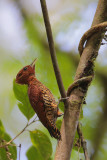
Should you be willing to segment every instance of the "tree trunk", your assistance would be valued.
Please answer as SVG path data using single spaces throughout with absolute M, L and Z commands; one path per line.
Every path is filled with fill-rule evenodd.
M 59 141 L 59 142 L 56 149 L 55 160 L 69 160 L 70 158 L 73 145 L 74 138 L 77 127 L 78 122 L 79 118 L 80 111 L 81 105 L 86 94 L 88 87 L 89 83 L 84 83 L 86 84 L 82 84 L 82 86 L 73 90 L 71 95 L 70 96 L 69 101 L 69 105 L 65 110 L 64 117 L 61 128 L 62 141 Z M 104 37 L 104 33 L 100 33 L 102 32 L 95 34 L 88 40 L 88 41 L 80 59 L 80 61 L 76 72 L 75 79 L 76 80 L 85 76 L 93 75 L 94 73 L 93 69 L 94 67 L 94 62 L 98 54 L 98 50 L 99 50 L 102 39 Z M 97 8 L 92 25 L 93 26 L 102 22 L 107 21 L 107 0 L 99 0 L 99 2 Z

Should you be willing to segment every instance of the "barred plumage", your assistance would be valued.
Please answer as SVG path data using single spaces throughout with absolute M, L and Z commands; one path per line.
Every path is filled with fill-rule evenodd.
M 54 98 L 52 94 L 49 89 L 36 79 L 34 77 L 34 80 L 30 83 L 28 91 L 29 99 L 31 103 L 31 104 L 38 116 L 43 125 L 47 128 L 51 136 L 59 140 L 61 139 L 61 135 L 59 130 L 57 129 L 55 124 L 56 120 L 59 115 L 58 114 L 58 110 L 57 103 L 56 103 Z M 39 100 L 40 103 L 38 103 L 38 98 Z
M 30 102 L 33 108 L 37 114 L 39 118 L 42 123 L 48 130 L 51 136 L 59 140 L 61 140 L 61 136 L 60 131 L 56 128 L 56 124 L 55 124 L 57 117 L 61 116 L 62 114 L 59 110 L 57 104 L 53 95 L 49 89 L 39 81 L 37 79 L 35 76 L 35 66 L 34 61 L 32 64 L 25 67 L 20 70 L 16 77 L 16 82 L 22 84 L 27 84 L 28 86 L 28 94 Z M 24 68 L 27 68 L 25 71 Z
M 61 140 L 61 134 L 59 130 L 57 129 L 55 124 L 51 123 L 51 125 L 48 129 L 49 132 L 51 136 L 59 140 Z

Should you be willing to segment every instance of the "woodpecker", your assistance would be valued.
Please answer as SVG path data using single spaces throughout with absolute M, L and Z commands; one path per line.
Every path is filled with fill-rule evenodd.
M 50 90 L 36 78 L 35 73 L 35 64 L 37 59 L 35 59 L 31 64 L 24 67 L 19 71 L 16 77 L 16 83 L 23 85 L 24 84 L 28 85 L 28 95 L 30 103 L 37 115 L 38 115 L 39 119 L 43 125 L 47 128 L 51 136 L 57 139 L 57 140 L 61 140 L 61 135 L 60 131 L 56 128 L 56 122 L 57 118 L 63 115 L 63 113 L 59 111 L 59 109 L 54 97 Z

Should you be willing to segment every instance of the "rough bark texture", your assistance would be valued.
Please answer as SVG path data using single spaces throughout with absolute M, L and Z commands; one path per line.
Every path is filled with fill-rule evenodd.
M 69 104 L 68 108 L 65 109 L 64 117 L 61 128 L 62 140 L 63 141 L 59 141 L 59 142 L 56 149 L 55 160 L 69 160 L 71 155 L 71 152 L 73 145 L 74 138 L 77 127 L 80 111 L 81 105 L 86 94 L 89 82 L 84 84 L 74 90 L 70 96 L 69 100 Z M 75 81 L 76 80 L 82 77 L 92 75 L 94 74 L 93 67 L 94 69 L 94 61 L 96 58 L 98 54 L 98 49 L 99 51 L 101 41 L 104 35 L 103 33 L 101 34 L 94 34 L 88 41 L 80 59 L 80 60 L 75 77 Z M 107 21 L 107 0 L 99 0 L 99 2 L 97 8 L 92 25 L 93 26 L 102 22 Z
M 80 41 L 78 49 L 80 54 L 81 55 L 83 51 L 84 47 L 84 44 L 88 38 L 89 39 L 93 34 L 100 32 L 101 34 L 104 30 L 104 32 L 107 31 L 107 27 L 106 29 L 107 25 L 107 22 L 103 22 L 103 23 L 98 24 L 92 27 L 87 31 L 85 32 Z

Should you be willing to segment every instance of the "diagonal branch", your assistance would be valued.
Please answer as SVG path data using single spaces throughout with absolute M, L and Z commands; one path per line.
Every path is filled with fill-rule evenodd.
M 33 123 L 39 120 L 36 120 L 37 116 L 29 123 L 29 121 L 24 128 L 17 134 L 14 138 L 0 146 L 0 148 L 3 148 L 9 145 L 11 145 L 12 142 L 23 133 L 26 129 L 28 127 Z
M 49 19 L 48 12 L 46 4 L 46 1 L 44 0 L 40 0 L 41 4 L 42 11 L 45 25 L 46 29 L 47 35 L 49 46 L 51 57 L 52 61 L 55 74 L 58 85 L 60 92 L 62 98 L 66 98 L 66 91 L 65 91 L 61 76 L 60 71 L 59 69 L 57 60 L 56 55 L 54 44 L 52 33 L 51 27 Z M 67 105 L 67 100 L 65 100 L 65 104 Z

